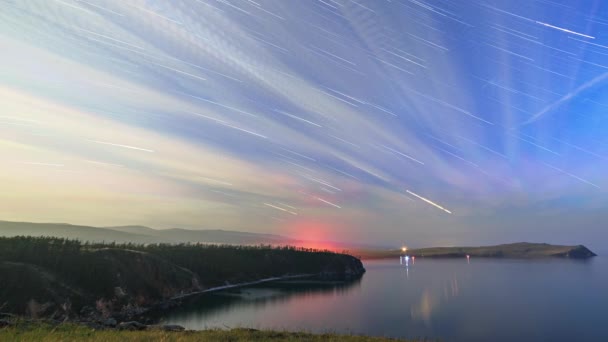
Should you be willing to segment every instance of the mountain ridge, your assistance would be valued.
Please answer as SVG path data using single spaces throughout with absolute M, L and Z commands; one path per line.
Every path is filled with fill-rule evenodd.
M 0 219 L 0 236 L 12 237 L 17 236 L 52 236 L 92 242 L 143 243 L 188 243 L 186 242 L 225 244 L 272 244 L 302 244 L 302 241 L 279 235 L 266 233 L 256 233 L 217 229 L 195 230 L 180 228 L 157 229 L 139 225 L 100 227 L 62 223 L 40 223 L 5 221 Z

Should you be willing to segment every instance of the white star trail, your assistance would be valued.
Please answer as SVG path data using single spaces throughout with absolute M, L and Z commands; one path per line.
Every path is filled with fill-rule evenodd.
M 424 165 L 424 163 L 415 158 L 391 148 L 384 145 L 380 145 L 387 150 L 402 156 L 410 160 L 420 164 L 423 165 Z
M 563 174 L 573 178 L 580 181 L 584 183 L 592 186 L 599 189 L 600 187 L 597 185 L 586 180 L 582 178 L 572 174 L 561 169 L 546 163 L 545 164 L 545 165 Z
M 584 37 L 586 38 L 595 39 L 595 37 L 587 35 L 573 31 L 546 23 L 538 21 L 536 21 L 536 23 L 541 25 L 547 27 L 561 31 L 571 34 L 572 34 Z
M 135 150 L 153 153 L 154 152 L 156 152 L 154 150 L 138 147 L 128 145 L 113 143 L 103 141 L 93 140 L 87 140 L 94 143 L 112 146 L 118 147 Z
M 434 202 L 415 193 L 409 190 L 406 190 L 407 193 L 414 196 L 431 205 L 439 209 L 440 209 L 449 214 L 452 214 L 452 212 L 448 210 Z
M 20 162 L 24 164 L 43 166 L 59 167 L 63 167 L 66 165 L 62 164 L 52 163 L 34 162 Z
M 281 114 L 302 122 L 318 127 L 322 127 L 322 126 L 314 122 L 310 121 L 289 113 L 279 110 L 275 109 L 274 111 Z
M 322 202 L 337 208 L 341 209 L 342 207 L 336 204 L 319 197 L 314 197 L 318 200 Z
M 307 226 L 334 241 L 370 236 L 375 243 L 402 241 L 406 232 L 421 246 L 438 233 L 444 241 L 459 242 L 464 231 L 474 233 L 472 243 L 503 237 L 508 226 L 517 234 L 534 231 L 534 240 L 565 235 L 565 224 L 537 230 L 538 217 L 576 224 L 598 203 L 606 202 L 608 151 L 605 87 L 608 76 L 607 2 L 596 0 L 567 3 L 562 1 L 343 0 L 297 1 L 265 0 L 128 1 L 102 0 L 12 1 L 4 1 L 0 15 L 0 159 L 5 161 L 0 177 L 1 219 L 28 221 L 54 220 L 103 226 L 139 225 L 220 229 L 277 234 L 297 234 Z M 391 227 L 408 221 L 407 232 Z M 428 199 L 435 197 L 451 209 L 447 209 Z
M 285 212 L 289 213 L 293 215 L 297 215 L 297 213 L 291 211 L 274 205 L 267 203 L 262 203 L 265 205 L 272 208 Z

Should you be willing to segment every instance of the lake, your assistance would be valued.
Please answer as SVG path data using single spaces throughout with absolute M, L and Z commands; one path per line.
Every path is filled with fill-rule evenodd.
M 409 266 L 400 265 L 399 259 L 364 262 L 367 272 L 360 281 L 348 284 L 321 284 L 314 282 L 280 282 L 201 296 L 163 317 L 163 322 L 182 325 L 189 329 L 248 327 L 252 328 L 347 333 L 410 338 L 419 337 L 436 338 L 447 341 L 608 341 L 608 258 L 598 257 L 588 260 L 553 259 L 531 260 L 475 259 L 418 259 L 409 261 Z

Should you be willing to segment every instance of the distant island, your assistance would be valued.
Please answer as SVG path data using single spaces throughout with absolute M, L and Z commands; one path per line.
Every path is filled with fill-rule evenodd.
M 591 258 L 597 255 L 582 245 L 564 246 L 566 245 L 554 245 L 543 243 L 533 243 L 521 242 L 516 243 L 476 247 L 439 247 L 412 249 L 408 249 L 404 252 L 402 249 L 386 250 L 360 250 L 353 253 L 365 259 L 397 258 L 402 255 L 406 255 L 427 258 L 465 258 L 467 255 L 471 257 L 496 258 L 531 258 L 554 257 L 581 259 Z

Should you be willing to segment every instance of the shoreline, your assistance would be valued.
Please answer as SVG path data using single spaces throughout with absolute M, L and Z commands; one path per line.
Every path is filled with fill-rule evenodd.
M 293 247 L 180 245 L 163 244 L 151 245 L 89 244 L 80 241 L 49 237 L 24 237 L 0 238 L 0 276 L 5 290 L 0 295 L 0 311 L 24 317 L 45 318 L 61 321 L 89 322 L 95 325 L 115 326 L 120 323 L 137 320 L 151 324 L 157 314 L 180 306 L 190 298 L 201 295 L 267 283 L 303 279 L 317 278 L 321 281 L 353 280 L 362 276 L 366 272 L 360 260 L 350 255 L 310 250 Z
M 554 245 L 543 243 L 537 243 L 519 242 L 499 245 L 472 247 L 473 246 L 455 247 L 440 247 L 418 248 L 412 249 L 408 248 L 388 250 L 363 250 L 353 251 L 353 253 L 362 260 L 385 259 L 395 258 L 406 255 L 413 256 L 417 258 L 451 258 L 455 259 L 468 257 L 475 258 L 518 259 L 562 258 L 567 259 L 589 259 L 597 255 L 583 245 Z
M 202 294 L 215 292 L 254 285 L 276 281 L 290 279 L 305 278 L 319 276 L 319 274 L 299 274 L 297 275 L 288 275 L 277 277 L 273 277 L 247 282 L 232 284 L 209 288 L 204 290 L 198 291 L 193 292 L 181 295 L 170 298 L 169 301 L 186 299 L 190 297 Z
M 495 256 L 473 255 L 468 255 L 472 258 L 480 259 L 501 260 L 570 260 L 587 261 L 593 257 L 585 258 L 566 256 Z M 411 258 L 412 256 L 418 259 L 437 259 L 441 260 L 450 259 L 466 259 L 466 255 L 453 256 L 439 255 L 436 256 L 432 255 L 428 256 L 416 255 L 407 254 Z M 362 262 L 370 261 L 385 260 L 395 260 L 401 256 L 405 256 L 396 254 L 394 255 L 375 257 L 360 257 Z M 596 254 L 593 258 L 598 257 Z
M 146 320 L 155 324 L 161 320 L 155 315 L 164 311 L 176 309 L 184 305 L 184 301 L 190 300 L 197 296 L 217 292 L 233 289 L 246 287 L 261 284 L 294 279 L 298 279 L 319 278 L 318 282 L 329 283 L 337 281 L 347 282 L 355 280 L 347 278 L 340 280 L 336 279 L 333 274 L 329 277 L 324 273 L 309 273 L 305 274 L 299 274 L 265 278 L 257 280 L 232 284 L 213 287 L 198 291 L 183 294 L 169 298 L 153 305 L 145 308 L 136 315 L 130 316 L 137 321 Z M 364 267 L 362 272 L 357 277 L 362 277 L 365 272 Z

